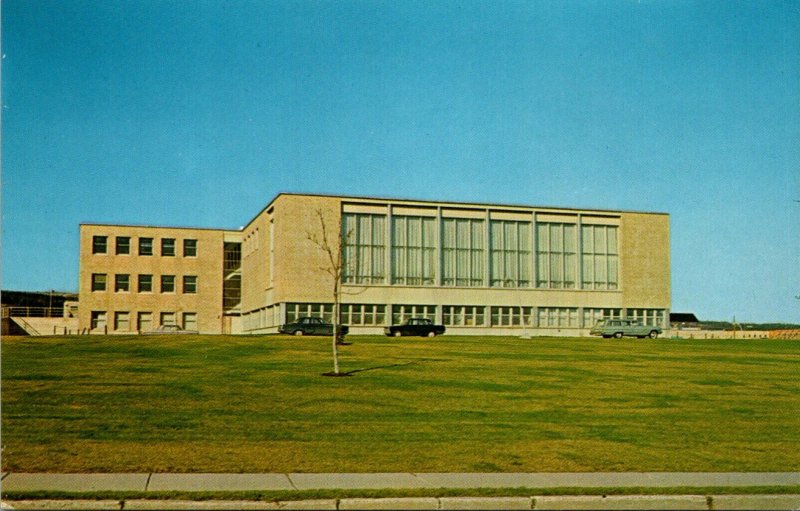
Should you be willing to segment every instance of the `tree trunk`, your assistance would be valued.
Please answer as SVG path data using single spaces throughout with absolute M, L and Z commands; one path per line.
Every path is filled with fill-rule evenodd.
M 339 375 L 338 347 L 337 345 L 338 341 L 338 330 L 340 313 L 339 311 L 340 307 L 339 300 L 338 285 L 336 285 L 334 293 L 334 302 L 332 324 L 333 324 L 332 341 L 332 346 L 334 366 L 334 374 Z

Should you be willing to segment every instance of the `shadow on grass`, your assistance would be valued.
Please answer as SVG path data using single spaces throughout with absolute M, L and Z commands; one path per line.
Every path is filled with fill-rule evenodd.
M 349 371 L 341 371 L 337 374 L 338 373 L 330 372 L 322 373 L 323 376 L 340 377 L 345 377 L 352 376 L 357 373 L 376 370 L 382 369 L 386 369 L 396 367 L 406 366 L 411 365 L 417 362 L 408 362 L 406 363 L 399 363 L 387 365 L 365 368 L 357 369 Z

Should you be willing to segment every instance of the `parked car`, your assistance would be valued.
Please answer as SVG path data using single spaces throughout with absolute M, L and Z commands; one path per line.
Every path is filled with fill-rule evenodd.
M 640 322 L 634 320 L 612 319 L 600 320 L 590 329 L 590 335 L 597 335 L 606 338 L 614 337 L 619 339 L 625 336 L 643 338 L 647 337 L 656 338 L 662 333 L 662 328 L 650 325 L 645 325 Z
M 333 334 L 333 327 L 332 323 L 327 322 L 319 318 L 311 317 L 303 317 L 294 322 L 284 324 L 279 327 L 279 333 L 301 336 L 306 335 L 327 335 L 329 336 Z M 337 325 L 338 337 L 344 337 L 349 331 L 348 325 Z
M 431 320 L 424 318 L 409 318 L 398 325 L 393 325 L 385 328 L 384 331 L 387 336 L 422 336 L 433 337 L 437 335 L 441 335 L 445 333 L 445 327 L 442 325 L 436 325 Z
M 200 333 L 196 330 L 188 330 L 184 329 L 178 325 L 172 324 L 168 324 L 164 325 L 161 325 L 154 330 L 142 332 L 143 335 L 151 335 L 174 334 L 196 334 Z

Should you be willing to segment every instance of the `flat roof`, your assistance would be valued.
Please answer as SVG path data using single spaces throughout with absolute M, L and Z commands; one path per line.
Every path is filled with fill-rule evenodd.
M 236 228 L 217 228 L 203 227 L 185 226 L 163 225 L 131 224 L 113 223 L 81 222 L 78 226 L 120 227 L 143 228 L 163 229 L 194 230 L 214 231 L 223 232 L 240 233 L 242 229 Z
M 412 199 L 397 197 L 383 197 L 317 193 L 285 192 L 279 192 L 255 215 L 241 228 L 218 228 L 187 226 L 156 225 L 86 222 L 81 222 L 79 226 L 96 226 L 150 228 L 219 231 L 235 233 L 241 232 L 265 211 L 271 207 L 280 196 L 311 197 L 321 197 L 354 201 L 400 203 L 414 205 L 431 205 L 481 209 L 491 208 L 498 209 L 513 209 L 536 210 L 550 212 L 587 212 L 603 214 L 615 214 L 628 213 L 662 215 L 668 216 L 670 213 L 660 212 L 629 210 L 619 210 L 596 208 L 586 208 L 499 203 L 484 203 L 442 200 L 438 201 L 426 199 Z
M 476 208 L 495 208 L 499 209 L 508 208 L 531 210 L 541 210 L 551 212 L 594 212 L 604 214 L 615 214 L 628 213 L 662 215 L 669 216 L 670 213 L 634 210 L 619 210 L 596 208 L 565 207 L 501 203 L 484 203 L 457 201 L 421 199 L 412 199 L 396 197 L 389 197 L 365 196 L 319 193 L 284 192 L 279 192 L 272 200 L 245 224 L 245 227 L 251 223 L 265 211 L 271 207 L 278 198 L 282 196 L 319 197 L 332 198 L 355 201 L 393 202 L 397 203 L 433 205 Z

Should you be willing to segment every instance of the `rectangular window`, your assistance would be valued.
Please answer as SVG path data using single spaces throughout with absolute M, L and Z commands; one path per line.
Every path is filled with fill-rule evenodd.
M 443 306 L 443 323 L 447 326 L 485 326 L 485 306 Z
M 144 256 L 149 256 L 153 255 L 153 238 L 145 238 L 139 237 L 139 255 Z
M 230 242 L 226 242 L 223 247 L 224 269 L 227 271 L 235 271 L 241 268 L 242 251 L 241 250 L 241 243 Z
M 304 317 L 313 317 L 320 318 L 328 322 L 331 322 L 333 317 L 333 304 L 311 303 L 287 303 L 286 306 L 287 323 L 295 322 Z
M 183 239 L 183 257 L 197 257 L 197 239 Z
M 161 241 L 161 256 L 175 256 L 176 252 L 176 240 L 173 238 L 162 238 Z
M 425 318 L 436 322 L 436 305 L 392 305 L 392 324 L 396 325 L 401 323 L 408 318 Z
M 374 304 L 340 304 L 340 320 L 341 324 L 354 325 L 385 325 L 385 314 L 386 306 Z
M 573 328 L 578 327 L 578 308 L 553 307 L 539 307 L 538 312 L 539 328 Z
M 183 293 L 188 294 L 197 294 L 197 276 L 192 276 L 188 275 L 183 277 Z
M 362 214 L 344 214 L 342 218 L 343 272 L 343 283 L 372 284 L 381 284 L 386 281 L 385 258 L 386 242 L 385 237 L 386 217 L 382 215 Z
M 532 307 L 506 306 L 494 306 L 490 308 L 491 314 L 491 326 L 510 326 L 514 327 L 523 326 L 530 326 L 532 323 Z
M 125 255 L 130 254 L 130 237 L 116 236 L 116 255 Z
M 241 306 L 241 274 L 235 273 L 225 277 L 223 284 L 223 308 L 225 311 L 236 310 Z
M 484 285 L 485 271 L 484 267 L 485 241 L 485 225 L 484 220 L 476 219 L 444 218 L 442 222 L 443 235 L 442 240 L 443 285 L 448 286 L 464 286 L 479 287 Z
M 622 310 L 618 308 L 583 308 L 583 328 L 589 328 L 595 325 L 599 320 L 606 319 L 621 319 L 622 314 Z
M 619 280 L 618 231 L 617 226 L 595 225 L 584 225 L 581 230 L 582 242 L 582 285 L 583 289 L 607 290 L 618 290 Z
M 130 312 L 115 312 L 114 323 L 114 330 L 119 331 L 130 331 Z
M 107 278 L 106 274 L 92 274 L 91 287 L 91 291 L 106 291 L 106 284 Z
M 150 274 L 138 274 L 138 292 L 142 293 L 145 292 L 152 292 L 153 288 L 153 276 Z
M 193 312 L 184 312 L 183 315 L 183 328 L 186 330 L 197 330 L 197 314 Z
M 91 311 L 91 330 L 100 329 L 105 329 L 107 326 L 107 316 L 106 311 Z
M 540 223 L 536 225 L 537 235 L 537 287 L 554 289 L 575 288 L 576 284 L 577 260 L 577 228 L 576 224 L 556 223 Z
M 144 331 L 148 331 L 153 329 L 152 320 L 152 312 L 138 312 L 138 318 L 137 327 L 140 332 Z
M 398 216 L 392 218 L 392 283 L 404 285 L 431 285 L 435 284 L 436 260 L 436 225 L 435 218 Z
M 645 325 L 652 326 L 666 327 L 665 318 L 665 311 L 662 309 L 627 309 L 627 319 L 634 320 L 639 322 Z
M 175 276 L 171 275 L 161 275 L 161 293 L 175 293 Z
M 161 312 L 160 317 L 161 325 L 176 325 L 176 314 L 173 312 Z
M 490 224 L 490 245 L 491 285 L 497 287 L 526 287 L 530 286 L 531 249 L 530 222 L 510 221 L 504 221 L 492 220 Z
M 107 254 L 107 236 L 93 236 L 92 253 L 95 254 Z
M 128 292 L 130 287 L 130 278 L 128 274 L 115 274 L 115 292 Z

